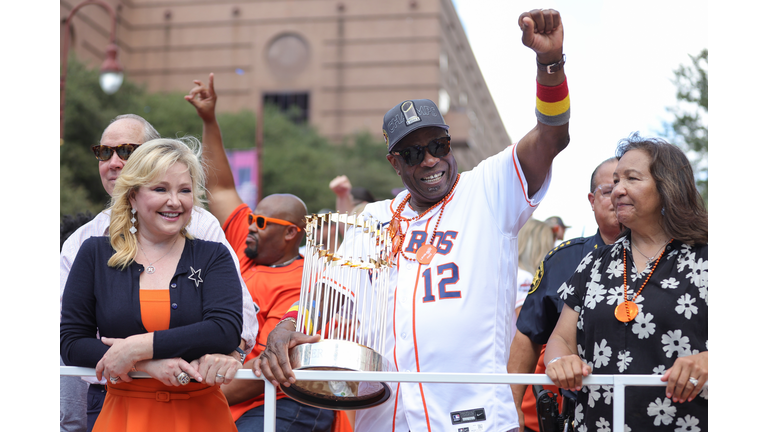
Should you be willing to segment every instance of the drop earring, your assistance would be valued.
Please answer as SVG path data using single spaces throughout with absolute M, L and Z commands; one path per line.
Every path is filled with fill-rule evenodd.
M 136 211 L 133 207 L 131 210 L 132 218 L 130 219 L 131 223 L 131 228 L 130 226 L 129 231 L 131 234 L 135 234 L 137 230 L 135 226 L 136 219 L 135 217 Z

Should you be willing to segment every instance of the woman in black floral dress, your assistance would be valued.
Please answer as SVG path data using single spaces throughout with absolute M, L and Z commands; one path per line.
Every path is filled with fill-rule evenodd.
M 615 243 L 598 249 L 584 258 L 569 281 L 558 290 L 566 305 L 546 348 L 547 374 L 559 387 L 579 392 L 575 416 L 576 432 L 594 431 L 607 432 L 613 430 L 612 386 L 581 386 L 582 377 L 591 374 L 659 374 L 667 387 L 627 387 L 624 431 L 651 431 L 698 432 L 707 430 L 708 333 L 708 242 L 707 212 L 697 191 L 690 163 L 680 149 L 659 139 L 644 139 L 634 134 L 621 142 L 617 151 L 620 160 L 614 175 L 614 187 L 611 197 L 619 221 L 626 229 Z

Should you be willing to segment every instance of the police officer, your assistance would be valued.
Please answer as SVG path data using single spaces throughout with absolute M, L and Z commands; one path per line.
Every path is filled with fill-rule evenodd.
M 614 243 L 621 230 L 611 200 L 611 194 L 613 186 L 613 173 L 618 162 L 617 157 L 611 157 L 600 164 L 592 173 L 588 197 L 599 229 L 594 236 L 578 238 L 562 242 L 547 254 L 537 270 L 530 290 L 517 320 L 517 331 L 510 350 L 510 357 L 507 368 L 509 373 L 545 373 L 543 358 L 544 347 L 558 320 L 563 304 L 557 291 L 560 286 L 569 279 L 585 255 L 601 246 Z M 521 425 L 525 422 L 525 431 L 539 431 L 535 402 L 537 395 L 526 385 L 511 385 Z M 558 389 L 553 386 L 543 386 L 557 394 Z

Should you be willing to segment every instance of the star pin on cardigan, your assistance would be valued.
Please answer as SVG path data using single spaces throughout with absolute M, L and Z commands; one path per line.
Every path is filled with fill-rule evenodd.
M 193 267 L 190 267 L 191 273 L 188 278 L 189 279 L 195 282 L 197 288 L 198 286 L 199 288 L 199 283 L 203 283 L 203 279 L 201 277 L 201 273 L 202 269 L 195 270 Z

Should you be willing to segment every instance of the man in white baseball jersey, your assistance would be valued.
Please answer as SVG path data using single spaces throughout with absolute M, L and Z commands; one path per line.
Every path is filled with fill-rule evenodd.
M 128 113 L 114 118 L 103 132 L 99 145 L 92 148 L 99 162 L 98 167 L 102 183 L 106 192 L 111 195 L 117 178 L 120 174 L 123 167 L 135 147 L 160 136 L 153 126 L 142 117 Z M 106 394 L 104 382 L 100 382 L 94 377 L 60 377 L 60 431 L 80 431 L 91 430 L 100 411 Z M 92 220 L 75 231 L 65 242 L 60 253 L 60 304 L 72 264 L 82 243 L 92 236 L 108 235 L 110 216 L 109 211 L 102 211 Z M 239 273 L 239 263 L 236 254 L 226 240 L 224 233 L 216 218 L 203 208 L 195 208 L 190 219 L 188 230 L 195 238 L 223 243 L 229 249 Z M 241 277 L 241 286 L 243 293 L 243 326 L 240 349 L 241 353 L 240 361 L 253 348 L 258 330 L 257 309 Z
M 514 145 L 480 163 L 474 170 L 460 174 L 450 148 L 448 128 L 433 101 L 422 99 L 408 100 L 397 105 L 384 116 L 384 133 L 389 152 L 387 158 L 407 188 L 394 199 L 369 204 L 364 211 L 388 225 L 396 253 L 390 277 L 387 330 L 384 355 L 398 371 L 505 373 L 512 338 L 517 266 L 517 234 L 546 193 L 551 176 L 551 161 L 568 143 L 569 100 L 563 67 L 563 30 L 557 10 L 536 10 L 522 14 L 519 19 L 524 44 L 536 52 L 538 65 L 537 82 L 537 126 Z M 509 385 L 472 385 L 417 383 L 390 383 L 393 394 L 383 405 L 356 412 L 356 429 L 364 431 L 518 431 L 517 414 Z M 293 331 L 296 324 L 286 319 L 271 333 L 265 350 L 254 366 L 254 372 L 286 387 L 295 380 L 287 360 L 288 349 L 298 344 L 319 340 Z

